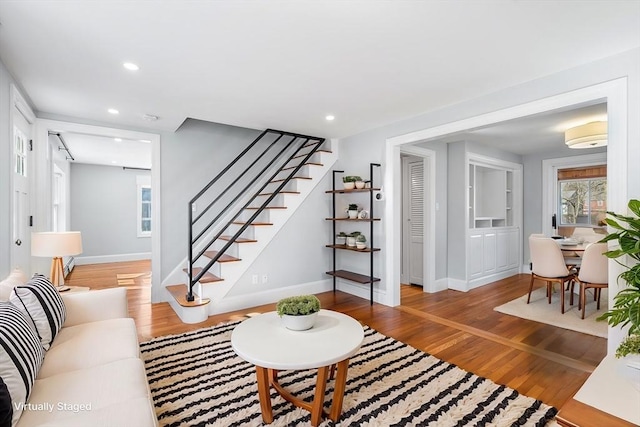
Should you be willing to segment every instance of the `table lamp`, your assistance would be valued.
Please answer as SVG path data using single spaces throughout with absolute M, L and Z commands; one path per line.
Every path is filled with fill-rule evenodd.
M 81 232 L 44 232 L 32 233 L 31 238 L 31 252 L 32 256 L 43 257 L 52 257 L 52 261 L 50 273 L 50 279 L 54 286 L 60 291 L 66 290 L 69 288 L 64 286 L 63 262 L 62 257 L 76 255 L 82 253 L 82 247 Z

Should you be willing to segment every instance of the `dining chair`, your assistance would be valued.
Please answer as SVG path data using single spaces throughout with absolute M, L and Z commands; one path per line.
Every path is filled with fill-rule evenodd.
M 585 316 L 586 298 L 586 289 L 594 289 L 594 300 L 597 301 L 597 310 L 600 310 L 600 302 L 601 292 L 603 288 L 608 288 L 608 259 L 604 254 L 608 249 L 607 243 L 591 243 L 586 248 L 583 255 L 581 268 L 577 277 L 577 281 L 580 285 L 579 302 L 579 308 L 582 313 L 582 320 Z M 573 290 L 572 288 L 571 299 L 571 304 L 573 297 Z
M 567 268 L 561 251 L 557 243 L 552 238 L 529 236 L 529 244 L 532 267 L 531 278 L 527 302 L 529 305 L 535 279 L 536 280 L 546 281 L 548 302 L 550 305 L 553 288 L 553 283 L 560 283 L 561 307 L 561 312 L 563 315 L 565 310 L 564 305 L 565 284 L 571 284 L 575 278 L 575 273 Z

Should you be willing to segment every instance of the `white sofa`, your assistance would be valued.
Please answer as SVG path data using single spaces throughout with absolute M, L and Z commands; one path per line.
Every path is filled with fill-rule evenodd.
M 17 423 L 17 427 L 38 426 L 91 427 L 104 426 L 130 426 L 141 427 L 158 425 L 143 363 L 140 357 L 136 328 L 133 319 L 128 317 L 126 288 L 114 288 L 94 291 L 62 293 L 67 314 L 65 323 L 47 351 L 25 408 Z

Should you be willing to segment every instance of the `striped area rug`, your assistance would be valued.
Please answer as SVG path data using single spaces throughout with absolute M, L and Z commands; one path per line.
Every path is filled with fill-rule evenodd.
M 325 420 L 321 426 L 489 426 L 542 426 L 554 418 L 557 410 L 534 399 L 475 375 L 386 336 L 365 326 L 365 340 L 359 353 L 350 360 L 342 416 L 338 424 Z M 239 321 L 182 334 L 157 338 L 140 344 L 160 426 L 261 426 L 262 422 L 257 390 L 255 367 L 235 355 L 230 344 L 231 331 Z M 311 424 L 309 413 L 285 401 L 272 389 L 273 426 L 302 426 Z M 311 402 L 315 381 L 315 371 L 281 371 L 278 376 L 281 384 L 298 396 Z M 327 386 L 325 409 L 329 409 L 334 386 L 331 379 Z

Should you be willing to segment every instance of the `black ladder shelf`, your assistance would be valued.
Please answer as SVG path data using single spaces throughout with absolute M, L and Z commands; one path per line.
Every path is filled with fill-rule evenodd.
M 382 166 L 376 163 L 370 163 L 368 187 L 361 189 L 352 189 L 336 188 L 336 175 L 345 173 L 341 170 L 333 170 L 332 183 L 332 189 L 325 192 L 332 195 L 332 216 L 325 219 L 332 222 L 332 229 L 333 237 L 332 244 L 325 245 L 333 251 L 332 270 L 325 273 L 333 277 L 333 290 L 335 293 L 336 287 L 336 281 L 338 278 L 347 280 L 361 284 L 370 284 L 370 303 L 373 304 L 374 287 L 374 283 L 381 280 L 374 276 L 374 254 L 381 249 L 374 247 L 374 223 L 379 222 L 381 218 L 376 218 L 374 214 L 374 193 L 381 189 L 374 186 L 373 177 L 373 168 Z M 349 246 L 336 243 L 336 224 L 343 221 L 350 222 L 362 222 L 369 223 L 369 245 L 367 248 L 360 250 Z M 337 217 L 336 212 L 336 195 L 341 194 L 349 194 L 351 193 L 369 193 L 369 214 L 368 218 L 362 219 L 351 219 L 343 217 Z M 337 250 L 351 251 L 369 254 L 369 270 L 368 274 L 363 274 L 351 271 L 341 269 L 337 269 Z

